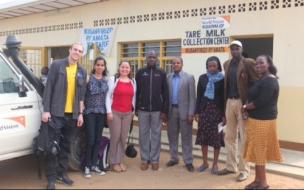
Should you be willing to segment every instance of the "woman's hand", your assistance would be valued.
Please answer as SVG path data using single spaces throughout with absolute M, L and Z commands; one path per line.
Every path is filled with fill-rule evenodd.
M 113 113 L 108 113 L 107 116 L 107 120 L 109 123 L 113 121 Z

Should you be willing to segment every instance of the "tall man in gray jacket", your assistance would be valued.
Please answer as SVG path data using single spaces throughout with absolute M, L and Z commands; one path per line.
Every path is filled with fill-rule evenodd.
M 57 154 L 48 154 L 46 162 L 46 174 L 48 181 L 47 189 L 55 189 L 55 181 L 57 180 L 67 185 L 72 185 L 73 181 L 67 176 L 68 164 L 68 158 L 70 151 L 70 147 L 71 135 L 76 126 L 81 127 L 83 123 L 83 119 L 84 99 L 87 74 L 85 70 L 79 65 L 79 61 L 83 53 L 83 47 L 81 44 L 75 43 L 70 48 L 68 57 L 64 59 L 54 61 L 51 66 L 48 74 L 48 78 L 43 97 L 43 103 L 44 111 L 42 117 L 42 121 L 46 123 L 49 122 L 49 135 L 55 136 L 54 137 L 51 142 L 56 141 L 59 145 L 59 149 Z
M 174 58 L 172 62 L 174 72 L 168 75 L 167 79 L 169 94 L 169 109 L 168 120 L 169 118 L 168 134 L 171 159 L 167 164 L 168 168 L 177 164 L 178 164 L 178 146 L 179 132 L 181 132 L 182 147 L 183 157 L 186 167 L 189 172 L 193 172 L 194 170 L 193 164 L 192 145 L 192 125 L 194 117 L 195 109 L 195 81 L 193 76 L 183 71 L 182 72 L 183 62 L 182 58 Z

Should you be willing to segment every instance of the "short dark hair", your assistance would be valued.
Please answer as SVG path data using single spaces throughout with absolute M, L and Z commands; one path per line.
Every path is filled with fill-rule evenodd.
M 208 64 L 210 61 L 214 61 L 217 62 L 218 66 L 218 69 L 220 73 L 222 71 L 222 67 L 219 59 L 217 56 L 212 56 L 208 58 L 206 62 L 206 68 L 208 71 Z
M 104 62 L 105 68 L 105 69 L 102 74 L 103 76 L 107 76 L 108 72 L 107 67 L 107 63 L 105 59 L 106 58 L 104 58 L 100 56 L 99 56 L 95 58 L 93 68 L 91 72 L 91 74 L 95 74 L 96 70 L 95 72 L 95 65 L 96 65 L 99 60 L 100 62 L 100 60 Z
M 41 68 L 41 74 L 44 75 L 48 75 L 49 70 L 48 66 L 45 66 Z

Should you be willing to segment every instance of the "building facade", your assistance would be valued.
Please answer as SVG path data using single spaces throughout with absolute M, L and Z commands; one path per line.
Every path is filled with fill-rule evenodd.
M 152 49 L 158 52 L 160 59 L 160 67 L 164 68 L 167 72 L 171 71 L 171 61 L 174 56 L 181 56 L 184 60 L 184 70 L 194 75 L 196 79 L 206 71 L 205 62 L 208 57 L 214 55 L 219 56 L 222 62 L 230 58 L 228 46 L 231 40 L 238 39 L 244 43 L 245 56 L 254 58 L 260 54 L 269 54 L 273 56 L 274 62 L 278 69 L 279 80 L 281 88 L 279 102 L 278 132 L 282 147 L 304 150 L 304 112 L 302 108 L 304 104 L 304 79 L 302 73 L 304 69 L 303 58 L 303 50 L 304 38 L 299 34 L 304 34 L 304 27 L 301 23 L 304 16 L 304 0 L 145 0 L 105 0 L 94 3 L 42 11 L 38 13 L 11 17 L 6 19 L 0 19 L 0 40 L 2 46 L 8 34 L 16 34 L 23 44 L 22 52 L 27 64 L 39 75 L 40 68 L 55 59 L 66 56 L 68 48 L 72 43 L 85 40 L 87 52 L 81 63 L 89 70 L 92 66 L 92 58 L 101 53 L 106 57 L 111 75 L 116 72 L 118 63 L 122 60 L 129 60 L 132 64 L 133 72 L 144 65 L 145 53 Z M 22 8 L 34 7 L 38 5 L 29 4 Z M 43 2 L 45 6 L 50 5 L 51 0 Z M 93 45 L 88 42 L 96 40 L 97 44 Z M 0 8 L 0 18 L 2 13 Z

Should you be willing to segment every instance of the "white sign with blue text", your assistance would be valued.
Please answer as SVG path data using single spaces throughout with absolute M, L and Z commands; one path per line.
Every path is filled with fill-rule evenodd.
M 106 28 L 84 28 L 82 31 L 82 42 L 84 46 L 84 54 L 87 54 L 88 51 L 93 44 L 98 48 L 101 53 L 109 57 L 111 49 L 112 46 L 115 33 L 115 27 L 108 27 Z

